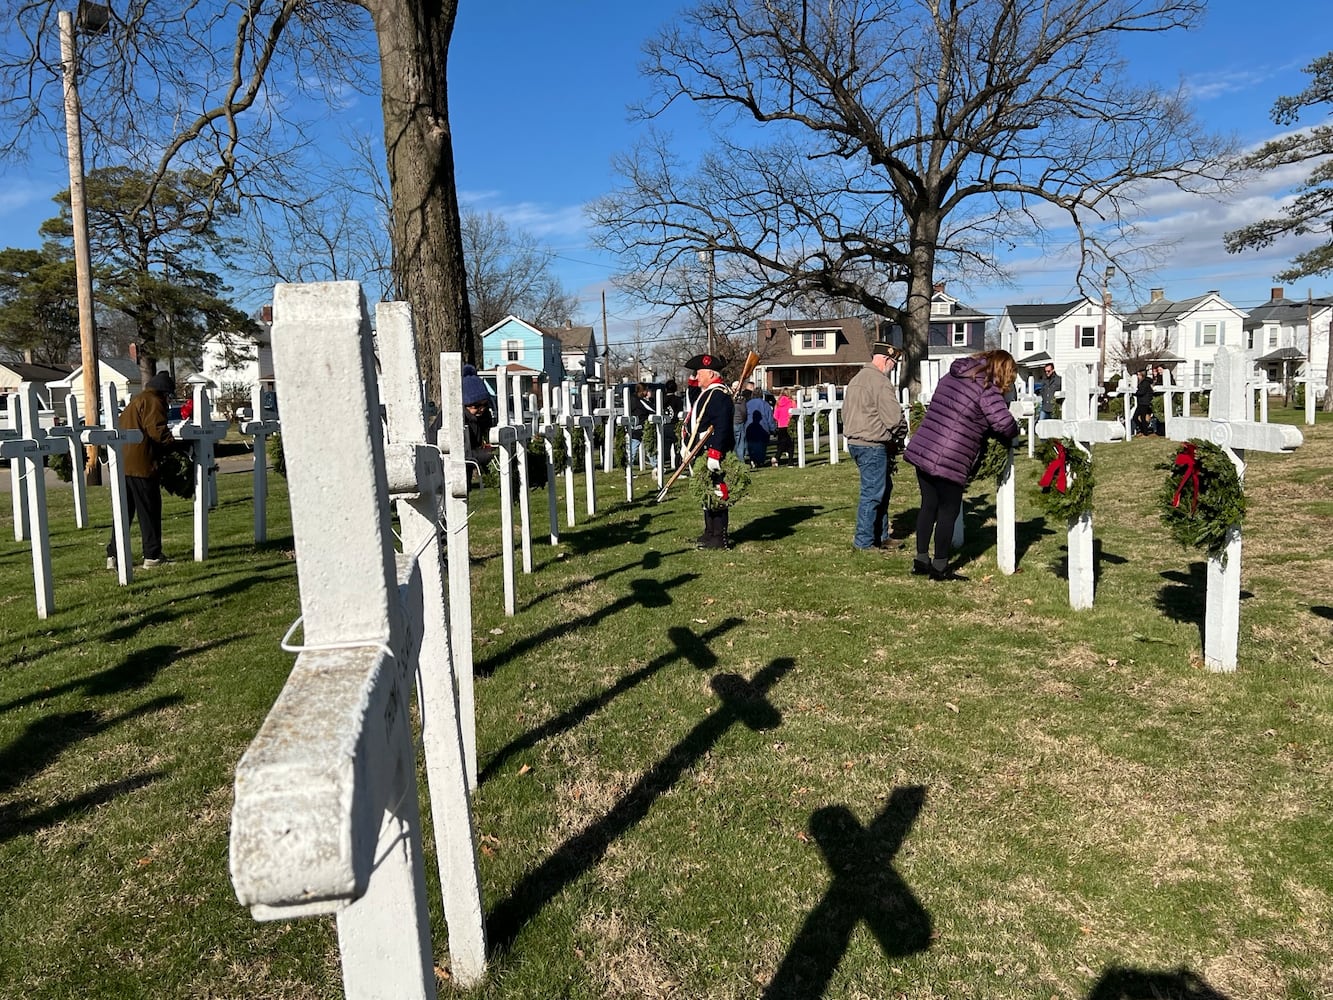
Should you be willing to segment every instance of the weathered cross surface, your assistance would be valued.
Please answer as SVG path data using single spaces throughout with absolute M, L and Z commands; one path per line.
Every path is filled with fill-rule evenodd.
M 862 827 L 850 810 L 842 806 L 822 808 L 812 815 L 809 826 L 832 877 L 827 892 L 811 911 L 765 991 L 763 997 L 823 997 L 857 926 L 864 920 L 887 958 L 903 957 L 928 949 L 933 928 L 930 916 L 894 868 L 893 861 L 923 805 L 926 791 L 920 786 L 895 789 L 884 808 L 867 827 Z
M 508 380 L 501 368 L 497 377 L 497 423 L 490 431 L 490 443 L 497 446 L 499 453 L 500 507 L 505 614 L 512 617 L 516 611 L 516 591 L 514 573 L 514 544 L 513 505 L 514 495 L 513 468 L 517 463 L 522 551 L 525 573 L 532 570 L 527 480 L 526 443 L 530 436 L 528 428 L 512 411 L 510 403 L 511 394 Z
M 113 541 L 116 552 L 118 581 L 122 586 L 128 585 L 132 577 L 131 543 L 129 537 L 129 512 L 123 456 L 121 451 L 125 445 L 141 442 L 143 433 L 137 429 L 119 430 L 116 425 L 120 410 L 114 383 L 103 383 L 101 413 L 108 426 L 83 427 L 80 438 L 84 445 L 106 448 L 112 506 Z
M 64 446 L 59 439 L 48 438 L 39 423 L 39 401 L 36 383 L 23 382 L 19 392 L 9 395 L 9 411 L 18 437 L 0 441 L 0 456 L 10 460 L 12 468 L 21 470 L 14 485 L 23 484 L 22 497 L 18 488 L 14 489 L 15 539 L 22 541 L 25 528 L 30 541 L 37 613 L 39 618 L 46 619 L 54 608 L 52 570 L 46 504 L 45 475 L 45 458 Z M 21 524 L 20 513 L 26 515 Z
M 540 437 L 543 441 L 543 452 L 546 464 L 546 477 L 548 508 L 549 538 L 551 545 L 559 545 L 559 513 L 557 475 L 554 459 L 554 441 L 560 430 L 552 403 L 551 383 L 543 381 L 541 385 L 542 393 L 541 407 L 538 413 L 534 437 Z
M 266 516 L 267 484 L 267 437 L 280 433 L 280 424 L 275 413 L 265 409 L 263 404 L 266 394 L 259 382 L 252 386 L 251 419 L 240 424 L 240 433 L 253 438 L 254 463 L 253 470 L 254 540 L 257 545 L 267 540 Z
M 426 896 L 410 707 L 413 680 L 426 669 L 419 662 L 428 617 L 445 618 L 441 602 L 427 608 L 425 577 L 439 545 L 414 508 L 408 519 L 427 536 L 416 559 L 395 554 L 389 513 L 390 483 L 380 423 L 370 328 L 359 284 L 280 285 L 275 289 L 273 337 L 275 371 L 284 388 L 285 449 L 305 644 L 277 702 L 237 768 L 231 839 L 231 875 L 238 898 L 259 919 L 336 914 L 345 992 L 353 1000 L 435 997 L 435 979 Z M 474 898 L 472 920 L 448 927 L 454 977 L 461 984 L 472 984 L 482 975 L 485 949 L 474 851 L 470 865 L 460 864 L 446 872 L 446 909 L 453 890 Z M 440 463 L 425 446 L 403 441 L 394 460 L 395 481 L 410 506 L 439 487 Z M 422 715 L 447 728 L 437 705 L 423 700 Z M 440 844 L 442 851 L 467 855 L 466 845 Z M 339 448 L 320 446 L 332 436 Z M 329 409 L 330 395 L 343 405 Z
M 1037 435 L 1044 439 L 1068 438 L 1074 441 L 1076 446 L 1091 456 L 1090 445 L 1125 439 L 1125 427 L 1116 422 L 1098 420 L 1096 406 L 1097 392 L 1088 369 L 1081 364 L 1070 364 L 1062 375 L 1065 394 L 1061 418 L 1037 421 Z M 1093 607 L 1095 574 L 1092 517 L 1090 512 L 1069 521 L 1067 538 L 1069 594 L 1071 607 L 1078 611 Z
M 194 537 L 194 560 L 201 563 L 208 557 L 208 514 L 211 507 L 215 506 L 217 465 L 214 459 L 214 445 L 227 434 L 228 424 L 212 420 L 212 405 L 204 385 L 195 385 L 193 397 L 193 410 L 190 419 L 176 428 L 174 434 L 179 439 L 193 443 L 194 482 L 195 488 L 193 517 Z
M 1171 440 L 1184 442 L 1192 438 L 1204 439 L 1220 447 L 1231 460 L 1243 483 L 1246 449 L 1270 452 L 1289 452 L 1303 443 L 1303 436 L 1297 428 L 1288 425 L 1257 423 L 1252 420 L 1252 404 L 1246 384 L 1248 363 L 1243 351 L 1222 346 L 1218 351 L 1214 362 L 1212 390 L 1207 418 L 1178 417 L 1168 425 Z M 1217 672 L 1230 672 L 1236 670 L 1239 626 L 1242 533 L 1239 523 L 1228 530 L 1225 549 L 1221 555 L 1208 557 L 1204 636 L 1204 658 L 1207 669 Z

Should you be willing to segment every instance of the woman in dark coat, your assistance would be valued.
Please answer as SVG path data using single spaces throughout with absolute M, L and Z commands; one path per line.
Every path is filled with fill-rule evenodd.
M 958 359 L 938 384 L 921 425 L 914 431 L 903 458 L 916 468 L 922 499 L 917 521 L 917 550 L 912 572 L 939 580 L 958 578 L 947 570 L 954 525 L 962 506 L 963 494 L 988 432 L 1010 441 L 1017 435 L 1019 427 L 1004 398 L 1016 379 L 1017 368 L 1014 358 L 1007 351 L 997 350 Z M 928 555 L 932 529 L 934 536 L 934 557 Z

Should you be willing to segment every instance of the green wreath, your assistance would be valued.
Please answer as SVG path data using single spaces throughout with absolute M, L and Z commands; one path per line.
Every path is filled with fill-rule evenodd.
M 974 480 L 997 481 L 1008 466 L 1011 447 L 1006 441 L 988 433 L 970 478 Z
M 734 451 L 728 451 L 721 461 L 722 468 L 728 488 L 729 498 L 724 502 L 714 491 L 706 457 L 697 458 L 692 468 L 689 483 L 689 492 L 692 501 L 699 506 L 712 511 L 732 506 L 744 498 L 751 484 L 750 470 L 739 458 Z
M 1161 518 L 1175 540 L 1183 547 L 1205 549 L 1209 555 L 1224 559 L 1229 529 L 1242 523 L 1246 512 L 1246 501 L 1242 482 L 1231 460 L 1218 445 L 1196 438 L 1185 442 L 1171 461 L 1159 464 L 1158 468 L 1166 470 L 1166 477 L 1157 496 Z
M 1040 478 L 1035 497 L 1036 504 L 1052 519 L 1072 521 L 1092 511 L 1095 480 L 1090 457 L 1070 439 L 1044 441 L 1036 454 L 1045 465 L 1045 471 Z M 1061 458 L 1063 458 L 1064 490 L 1060 491 L 1061 477 Z

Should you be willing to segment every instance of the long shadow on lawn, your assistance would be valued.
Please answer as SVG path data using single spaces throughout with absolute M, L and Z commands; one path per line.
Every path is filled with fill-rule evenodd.
M 545 601 L 562 594 L 571 586 L 583 586 L 591 583 L 602 582 L 629 570 L 641 568 L 646 571 L 654 571 L 659 568 L 664 554 L 656 550 L 650 550 L 644 554 L 641 560 L 628 562 L 620 566 L 586 578 L 580 577 L 571 580 L 559 589 L 549 589 L 531 599 L 521 610 L 528 610 Z M 685 554 L 688 550 L 681 549 L 666 553 L 667 556 Z M 549 564 L 564 561 L 552 559 L 537 568 L 540 569 Z
M 1174 971 L 1165 972 L 1113 966 L 1104 972 L 1088 995 L 1086 1000 L 1229 1000 L 1228 996 L 1215 989 L 1193 972 L 1184 967 Z
M 731 535 L 732 539 L 737 542 L 750 541 L 771 541 L 783 539 L 794 535 L 797 526 L 824 510 L 824 506 L 807 504 L 780 508 L 738 527 Z
M 581 554 L 613 548 L 625 544 L 643 544 L 650 536 L 664 532 L 647 530 L 653 516 L 648 511 L 642 511 L 634 518 L 621 521 L 603 520 L 588 524 L 581 530 L 571 530 L 562 534 L 562 541 L 567 542 L 572 554 Z
M 1168 582 L 1161 587 L 1154 600 L 1157 609 L 1173 620 L 1186 624 L 1194 623 L 1198 628 L 1201 642 L 1205 640 L 1205 619 L 1207 584 L 1207 562 L 1195 562 L 1190 564 L 1186 572 L 1168 571 L 1161 573 L 1162 578 Z M 1242 589 L 1240 595 L 1242 600 L 1254 597 L 1252 592 Z
M 1313 605 L 1310 608 L 1311 612 L 1320 617 L 1327 619 L 1333 619 L 1333 608 L 1327 606 Z
M 1099 583 L 1102 577 L 1102 564 L 1121 565 L 1125 564 L 1129 561 L 1126 557 L 1104 551 L 1102 539 L 1093 536 L 1093 568 L 1094 584 Z M 1054 572 L 1062 579 L 1068 579 L 1068 552 L 1066 546 L 1065 555 L 1055 561 L 1052 565 Z
M 636 826 L 647 814 L 653 803 L 711 750 L 732 727 L 739 722 L 754 731 L 771 730 L 781 724 L 781 714 L 766 700 L 770 689 L 795 666 L 793 659 L 780 657 L 758 672 L 750 682 L 735 674 L 716 674 L 710 683 L 723 704 L 693 728 L 630 788 L 610 811 L 564 843 L 548 859 L 521 879 L 507 897 L 494 906 L 487 921 L 491 951 L 498 953 L 508 949 L 524 926 L 564 889 L 600 861 L 612 843 Z
M 763 1000 L 787 1000 L 822 997 L 859 923 L 864 920 L 887 958 L 901 957 L 924 951 L 930 946 L 932 927 L 930 916 L 892 865 L 893 861 L 925 801 L 926 790 L 921 785 L 895 789 L 884 808 L 865 829 L 846 806 L 823 807 L 811 816 L 809 828 L 833 877 L 824 897 L 810 912 L 766 990 Z
M 684 659 L 700 670 L 706 670 L 716 665 L 717 659 L 707 644 L 742 624 L 742 619 L 728 618 L 703 634 L 697 636 L 688 628 L 672 627 L 666 632 L 673 648 L 650 661 L 642 667 L 620 678 L 617 682 L 597 696 L 583 700 L 560 714 L 512 741 L 496 753 L 481 771 L 478 783 L 483 783 L 514 755 L 530 748 L 543 740 L 572 728 L 619 695 L 632 688 L 676 660 Z
M 30 723 L 23 733 L 0 753 L 0 796 L 8 793 L 44 770 L 77 742 L 97 735 L 134 718 L 162 710 L 185 701 L 181 695 L 162 696 L 104 721 L 98 712 L 84 711 L 54 715 Z M 109 783 L 74 800 L 38 813 L 32 811 L 32 799 L 13 802 L 0 807 L 0 842 L 58 820 L 79 809 L 105 801 L 124 791 L 129 791 L 155 780 L 161 774 L 148 774 Z
M 649 578 L 639 578 L 630 581 L 631 592 L 595 612 L 573 619 L 557 623 L 506 648 L 494 656 L 474 661 L 474 675 L 488 677 L 504 663 L 571 631 L 596 624 L 618 612 L 634 606 L 664 607 L 673 603 L 668 591 L 698 578 L 698 574 L 688 573 L 679 575 L 667 581 L 660 581 Z

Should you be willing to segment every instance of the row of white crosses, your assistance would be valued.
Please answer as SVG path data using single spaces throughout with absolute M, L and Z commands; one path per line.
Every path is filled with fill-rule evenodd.
M 1214 365 L 1208 418 L 1177 417 L 1168 424 L 1168 434 L 1172 440 L 1183 442 L 1195 438 L 1207 440 L 1221 448 L 1232 462 L 1243 484 L 1246 451 L 1289 452 L 1304 442 L 1301 432 L 1293 426 L 1255 422 L 1247 382 L 1248 362 L 1243 351 L 1224 347 L 1218 349 Z M 1236 670 L 1239 628 L 1242 533 L 1239 524 L 1228 529 L 1226 545 L 1222 555 L 1208 557 L 1204 636 L 1204 661 L 1207 669 L 1218 672 L 1230 672 Z
M 23 382 L 19 392 L 10 394 L 8 400 L 11 427 L 0 433 L 0 456 L 10 461 L 13 480 L 14 526 L 16 541 L 29 540 L 31 550 L 37 615 L 45 620 L 55 608 L 45 490 L 45 458 L 66 446 L 60 439 L 48 437 L 38 423 L 39 399 L 36 383 Z
M 821 449 L 818 415 L 827 412 L 829 424 L 830 464 L 836 464 L 839 460 L 840 443 L 839 420 L 842 404 L 837 398 L 835 385 L 830 383 L 822 387 L 823 391 L 821 396 L 821 387 L 797 388 L 795 398 L 796 405 L 791 411 L 791 416 L 795 423 L 797 464 L 799 468 L 806 468 L 806 421 L 811 420 L 811 441 L 813 453 L 818 454 Z
M 485 971 L 485 930 L 469 798 L 469 750 L 462 720 L 464 675 L 455 661 L 437 515 L 441 501 L 457 517 L 462 439 L 452 426 L 461 420 L 461 408 L 443 415 L 447 454 L 428 442 L 407 306 L 382 303 L 377 316 L 386 367 L 386 443 L 382 434 L 370 328 L 359 284 L 340 282 L 275 288 L 273 338 L 275 372 L 283 385 L 284 442 L 298 570 L 304 642 L 285 688 L 237 769 L 231 832 L 231 876 L 238 898 L 259 919 L 336 914 L 345 995 L 351 1000 L 426 1000 L 435 996 L 435 974 L 428 911 L 410 703 L 417 686 L 453 977 L 463 987 L 477 982 Z M 390 499 L 397 500 L 404 551 L 393 548 Z M 467 565 L 467 551 L 449 537 L 449 563 Z M 330 394 L 344 402 L 339 408 L 326 406 Z M 451 568 L 449 591 L 459 588 Z M 326 448 L 332 434 L 340 447 Z

